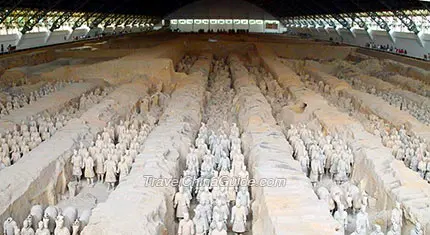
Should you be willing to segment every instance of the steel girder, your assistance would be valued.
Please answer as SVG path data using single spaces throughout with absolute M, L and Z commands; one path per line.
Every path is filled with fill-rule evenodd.
M 390 4 L 389 4 L 384 0 L 378 0 L 383 4 L 389 9 L 390 9 L 394 16 L 398 18 L 402 23 L 404 25 L 408 28 L 408 30 L 416 34 L 417 36 L 419 33 L 419 31 L 413 20 L 407 15 L 406 15 L 404 11 L 398 10 L 392 10 L 392 8 Z
M 104 27 L 106 27 L 110 25 L 115 22 L 115 21 L 121 17 L 121 15 L 111 14 L 109 14 L 106 18 L 102 19 L 101 20 L 96 26 L 104 21 Z
M 85 22 L 89 21 L 90 18 L 94 16 L 98 16 L 99 14 L 103 14 L 101 13 L 92 12 L 90 13 L 86 13 L 76 20 L 72 28 L 74 31 L 77 28 L 81 27 Z
M 21 31 L 22 34 L 24 34 L 33 29 L 35 25 L 39 23 L 50 11 L 52 9 L 63 0 L 57 0 L 50 8 L 36 11 L 37 12 L 28 19 L 27 20 Z
M 402 11 L 394 10 L 393 13 L 403 24 L 404 25 L 408 28 L 408 30 L 418 35 L 420 31 L 419 32 L 418 28 L 413 20 Z
M 324 27 L 325 26 L 324 21 L 323 21 L 315 16 L 313 15 L 312 17 L 311 15 L 311 19 L 316 22 L 316 24 L 320 25 L 318 26 Z
M 104 21 L 110 19 L 108 18 L 112 17 L 112 15 L 107 13 L 103 13 L 99 15 L 91 22 L 90 28 L 95 28 Z
M 51 32 L 59 28 L 72 17 L 74 13 L 81 9 L 89 0 L 85 0 L 77 7 L 76 7 L 74 11 L 70 11 L 64 12 L 58 17 L 56 19 L 53 23 L 50 29 Z
M 308 24 L 309 25 L 313 27 L 317 26 L 316 25 L 315 21 L 313 19 L 309 18 L 305 18 L 305 20 Z
M 23 34 L 27 33 L 27 32 L 32 30 L 36 24 L 38 24 L 42 18 L 46 16 L 46 14 L 50 11 L 48 10 L 38 10 L 38 11 L 28 19 L 26 21 L 22 29 L 21 28 L 21 33 Z
M 126 19 L 131 17 L 133 16 L 128 15 L 125 15 L 118 17 L 116 21 L 113 23 L 115 23 L 115 27 L 116 26 L 122 25 L 121 24 L 126 22 Z
M 376 12 L 368 11 L 367 10 L 366 15 L 369 17 L 382 29 L 386 31 L 390 36 L 391 41 L 394 42 L 394 41 L 389 32 L 390 32 L 390 29 L 388 25 L 385 21 L 385 20 L 380 17 Z M 365 11 L 359 4 L 352 0 L 350 0 L 350 2 L 356 5 L 356 6 L 364 11 Z
M 361 28 L 365 29 L 367 32 L 368 28 L 367 24 L 363 21 L 364 20 L 355 13 L 347 13 L 347 14 L 352 20 L 354 22 Z
M 23 0 L 17 0 L 19 1 L 13 0 L 11 0 L 6 4 L 9 5 L 9 3 L 16 3 L 10 8 L 4 8 L 0 13 L 0 24 L 2 24 L 11 13 L 12 15 L 12 13 L 22 1 Z
M 65 12 L 55 19 L 55 20 L 49 30 L 52 32 L 53 31 L 59 28 L 68 20 L 71 18 L 74 12 L 68 11 L 70 12 Z
M 390 32 L 390 28 L 387 22 L 383 19 L 375 12 L 368 12 L 366 13 L 379 27 L 387 32 Z
M 342 25 L 342 27 L 343 27 L 349 30 L 352 28 L 351 24 L 344 18 L 340 15 L 338 14 L 331 14 L 332 17 Z
M 390 32 L 391 30 L 386 21 L 375 12 L 367 12 L 366 14 L 382 29 L 386 31 L 392 43 L 395 43 L 395 41 Z

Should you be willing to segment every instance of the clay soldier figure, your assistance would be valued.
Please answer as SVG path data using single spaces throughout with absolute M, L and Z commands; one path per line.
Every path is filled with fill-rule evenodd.
M 38 224 L 38 228 L 35 233 L 35 235 L 50 235 L 50 232 L 48 228 L 44 226 L 43 220 L 42 222 L 41 220 Z
M 64 217 L 65 216 L 59 215 L 56 220 L 56 226 L 54 231 L 54 235 L 70 235 L 70 232 L 68 228 L 64 226 Z
M 381 229 L 381 227 L 377 224 L 373 225 L 375 226 L 375 230 L 369 235 L 384 235 L 384 234 Z
M 72 157 L 71 162 L 73 166 L 73 168 L 72 175 L 76 178 L 77 182 L 81 182 L 80 181 L 82 174 L 82 169 L 84 166 L 83 160 L 81 155 L 79 154 L 78 154 L 77 150 L 74 150 L 74 153 Z
M 212 230 L 210 234 L 213 235 L 227 235 L 227 231 L 226 230 L 223 222 L 222 221 L 218 221 L 216 224 L 216 228 L 213 230 Z
M 87 180 L 88 184 L 89 185 L 93 186 L 94 184 L 94 179 L 95 175 L 94 170 L 94 162 L 93 158 L 88 155 L 87 156 L 84 161 L 85 168 L 84 175 Z
M 367 230 L 370 228 L 369 225 L 368 213 L 366 211 L 366 207 L 363 206 L 360 208 L 360 212 L 357 214 L 356 219 L 356 227 L 360 227 L 360 229 L 359 229 L 362 233 L 363 234 L 367 234 Z
M 117 181 L 116 177 L 117 167 L 116 162 L 113 160 L 112 159 L 111 155 L 109 155 L 107 160 L 105 161 L 104 170 L 106 172 L 105 181 L 106 182 L 108 183 L 108 190 L 113 189 L 114 189 L 116 181 Z
M 415 228 L 414 228 L 410 231 L 410 235 L 422 235 L 424 234 L 422 228 L 421 229 L 421 225 L 418 221 L 415 226 Z
M 104 178 L 105 171 L 104 170 L 104 165 L 105 159 L 102 153 L 103 152 L 99 152 L 95 154 L 96 166 L 96 170 L 97 178 L 98 182 L 103 182 Z
M 193 219 L 193 222 L 195 226 L 195 229 L 196 235 L 206 235 L 206 234 L 209 229 L 208 223 L 207 221 L 202 215 L 200 210 L 195 210 L 195 215 Z
M 80 227 L 80 223 L 79 219 L 76 219 L 73 224 L 72 227 L 72 235 L 78 235 Z
M 401 233 L 400 226 L 397 224 L 392 224 L 391 228 L 390 229 L 387 233 L 387 235 L 401 235 Z
M 82 94 L 82 97 L 81 95 L 80 100 L 79 109 L 82 110 L 86 108 L 87 100 L 86 96 L 84 95 L 86 94 Z
M 236 124 L 237 123 L 233 123 L 231 128 L 230 135 L 231 136 L 235 137 L 239 137 L 239 129 Z
M 228 218 L 229 215 L 228 206 L 226 211 L 224 205 L 223 207 L 223 203 L 221 200 L 217 200 L 214 207 L 213 208 L 212 217 L 212 221 L 210 225 L 210 228 L 213 229 L 216 227 L 216 222 L 221 221 L 226 222 Z
M 21 230 L 21 235 L 34 235 L 35 233 L 32 227 L 31 228 L 29 222 L 27 219 L 23 221 L 23 228 Z
M 342 203 L 339 203 L 338 205 L 338 209 L 334 214 L 334 218 L 343 226 L 345 230 L 344 230 L 345 232 L 348 224 L 348 220 L 347 219 L 348 215 L 346 211 L 345 212 L 344 207 Z
M 121 160 L 118 165 L 119 180 L 121 181 L 122 180 L 129 174 L 129 166 L 126 161 L 124 156 L 120 158 L 122 159 Z
M 399 202 L 396 202 L 396 207 L 392 210 L 391 217 L 391 224 L 393 225 L 395 224 L 399 226 L 399 231 L 401 231 L 401 228 L 403 224 L 403 216 L 401 206 Z
M 7 218 L 3 225 L 3 234 L 6 235 L 15 235 L 15 228 L 17 228 L 17 223 L 10 217 L 8 218 Z
M 174 200 L 174 208 L 176 208 L 176 218 L 184 218 L 184 214 L 187 213 L 190 206 L 190 199 L 189 199 L 187 194 L 183 192 L 183 187 L 181 186 L 180 185 L 179 190 L 175 195 Z
M 236 198 L 236 202 L 241 202 L 239 203 L 243 206 L 242 207 L 246 208 L 246 214 L 247 216 L 251 205 L 250 195 L 248 190 L 246 186 L 240 186 L 240 188 L 237 194 Z
M 235 234 L 241 234 L 245 232 L 246 230 L 246 208 L 242 207 L 240 202 L 237 201 L 235 206 L 232 209 L 232 214 L 231 218 L 232 230 Z
M 75 181 L 70 181 L 68 184 L 69 193 L 69 197 L 71 198 L 75 196 L 76 195 L 77 185 L 78 183 Z
M 178 235 L 194 235 L 195 233 L 194 225 L 193 221 L 189 219 L 189 215 L 187 211 L 183 216 L 185 217 L 179 222 Z
M 318 157 L 314 157 L 311 162 L 311 169 L 309 179 L 310 177 L 313 186 L 315 187 L 316 184 L 319 180 L 320 175 L 323 174 L 323 167 L 321 163 L 319 158 Z

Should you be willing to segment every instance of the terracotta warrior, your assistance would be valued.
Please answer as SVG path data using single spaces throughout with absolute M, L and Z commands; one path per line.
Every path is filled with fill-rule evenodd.
M 403 216 L 401 208 L 401 204 L 398 202 L 396 202 L 396 207 L 392 210 L 391 217 L 391 224 L 393 225 L 395 224 L 399 226 L 400 229 L 400 231 L 403 223 Z
M 104 170 L 106 173 L 105 183 L 106 181 L 108 184 L 108 190 L 114 189 L 115 185 L 116 181 L 117 183 L 116 175 L 117 169 L 117 165 L 115 161 L 113 160 L 112 159 L 111 155 L 109 155 L 107 160 L 105 161 Z
M 44 226 L 44 222 L 42 221 L 41 220 L 38 224 L 38 228 L 35 233 L 35 235 L 50 235 L 50 232 L 48 228 Z
M 236 234 L 241 234 L 245 232 L 246 230 L 246 220 L 247 222 L 246 213 L 246 208 L 241 206 L 241 203 L 237 201 L 235 206 L 232 209 L 231 217 L 232 231 Z
M 195 210 L 195 215 L 193 219 L 193 222 L 195 226 L 195 229 L 196 235 L 206 235 L 206 234 L 209 229 L 209 227 L 207 219 L 203 216 L 201 211 L 199 210 Z
M 74 150 L 74 153 L 72 157 L 71 162 L 73 167 L 72 174 L 76 179 L 79 183 L 82 175 L 82 169 L 84 166 L 83 160 L 81 155 L 80 154 L 79 155 L 77 150 Z
M 98 182 L 103 182 L 104 178 L 105 171 L 104 170 L 104 165 L 105 159 L 101 151 L 95 154 L 95 163 L 97 178 Z
M 176 218 L 184 218 L 184 214 L 187 213 L 190 206 L 190 199 L 189 199 L 187 194 L 185 193 L 184 193 L 182 185 L 181 187 L 180 185 L 179 190 L 175 195 L 174 200 L 174 208 L 176 208 Z
M 70 232 L 68 228 L 64 226 L 64 217 L 62 215 L 58 215 L 56 221 L 56 226 L 54 231 L 54 235 L 70 235 Z
M 87 156 L 84 160 L 84 164 L 85 168 L 84 175 L 87 180 L 88 185 L 94 185 L 94 179 L 95 175 L 94 170 L 94 162 L 93 158 L 88 155 Z
M 194 235 L 195 233 L 194 224 L 192 220 L 190 220 L 189 215 L 188 213 L 184 213 L 184 218 L 179 222 L 178 235 Z
M 126 159 L 123 155 L 123 157 L 121 157 L 121 161 L 118 163 L 118 167 L 119 179 L 120 181 L 124 179 L 129 173 L 129 165 L 126 161 Z
M 422 235 L 424 234 L 422 228 L 421 229 L 421 225 L 418 221 L 415 225 L 415 227 L 410 231 L 410 235 Z
M 8 218 L 7 218 L 3 225 L 3 234 L 6 235 L 15 235 L 15 231 L 17 227 L 17 223 L 10 217 Z
M 35 233 L 33 229 L 30 225 L 28 220 L 27 219 L 23 221 L 23 228 L 21 230 L 21 235 L 34 235 Z

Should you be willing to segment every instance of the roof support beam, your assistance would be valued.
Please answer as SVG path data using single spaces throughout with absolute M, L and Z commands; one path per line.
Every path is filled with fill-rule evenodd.
M 88 0 L 86 0 L 84 1 L 72 11 L 67 11 L 62 14 L 54 21 L 52 27 L 51 25 L 50 31 L 52 32 L 57 29 L 59 28 L 67 21 L 73 16 L 73 13 L 79 11 L 84 5 L 90 1 Z
M 88 21 L 91 17 L 101 14 L 101 13 L 92 12 L 90 13 L 86 13 L 76 20 L 72 28 L 74 31 L 77 28 L 81 27 L 84 23 Z
M 88 27 L 93 28 L 95 28 L 99 26 L 99 24 L 100 24 L 105 20 L 109 20 L 112 15 L 107 13 L 104 13 L 100 14 L 92 21 L 90 26 Z
M 23 0 L 17 0 L 19 1 L 12 0 L 8 2 L 10 3 L 14 3 L 13 7 L 9 8 L 7 8 L 3 9 L 0 13 L 0 24 L 4 22 L 7 18 L 19 5 Z
M 360 17 L 355 13 L 347 13 L 347 14 L 352 20 L 354 22 L 361 28 L 365 29 L 366 31 L 368 30 L 368 26 L 361 17 Z
M 25 24 L 22 29 L 21 32 L 23 34 L 27 33 L 27 32 L 32 30 L 34 27 L 36 25 L 46 16 L 48 12 L 52 9 L 63 0 L 58 0 L 47 9 L 39 10 L 33 15 L 28 19 L 26 20 Z
M 28 19 L 26 20 L 24 25 L 21 31 L 22 34 L 26 34 L 29 30 L 30 32 L 34 27 L 34 26 L 38 24 L 42 18 L 46 16 L 46 14 L 50 11 L 48 10 L 38 10 L 38 11 Z
M 386 31 L 392 43 L 395 43 L 394 39 L 391 34 L 390 32 L 391 30 L 390 28 L 384 19 L 381 18 L 377 13 L 373 12 L 367 12 L 366 14 L 382 29 Z
M 338 14 L 331 14 L 332 17 L 337 21 L 345 28 L 349 30 L 352 28 L 352 27 L 348 21 L 340 15 Z

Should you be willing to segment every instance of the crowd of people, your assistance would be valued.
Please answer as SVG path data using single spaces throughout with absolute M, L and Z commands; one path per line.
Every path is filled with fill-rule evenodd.
M 249 33 L 249 29 L 215 29 L 210 29 L 206 31 L 203 29 L 199 29 L 197 33 L 201 34 L 202 33 L 222 33 L 227 34 L 244 33 Z M 173 32 L 181 32 L 181 30 L 179 29 L 174 29 Z
M 366 43 L 366 45 L 367 49 L 368 48 L 380 50 L 394 53 L 407 55 L 408 54 L 407 50 L 403 48 L 399 48 L 392 46 L 394 45 L 385 44 L 387 45 L 380 44 L 376 44 L 373 42 L 370 42 Z

